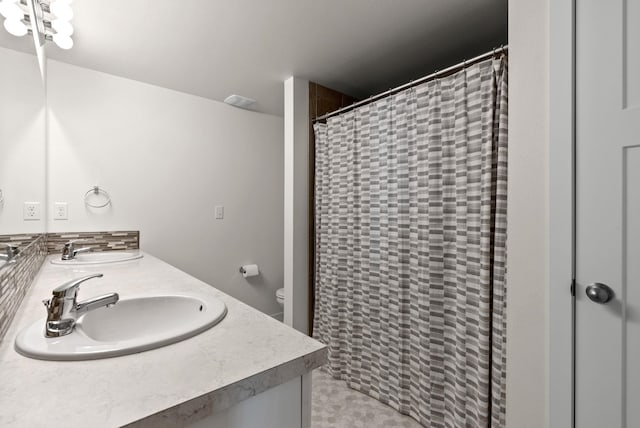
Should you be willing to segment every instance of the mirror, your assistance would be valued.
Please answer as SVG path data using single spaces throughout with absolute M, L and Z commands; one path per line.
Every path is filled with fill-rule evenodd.
M 22 234 L 35 237 L 46 231 L 46 122 L 46 94 L 44 80 L 35 52 L 34 42 L 31 37 L 13 37 L 1 28 L 0 44 L 0 245 L 7 241 L 7 235 Z M 18 243 L 21 248 L 30 243 L 28 237 L 22 237 Z M 4 255 L 6 251 L 3 244 L 0 253 Z M 28 206 L 24 203 L 37 203 Z M 32 217 L 26 221 L 25 217 Z

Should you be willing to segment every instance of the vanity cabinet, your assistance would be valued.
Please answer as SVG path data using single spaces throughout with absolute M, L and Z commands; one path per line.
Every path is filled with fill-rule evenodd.
M 75 267 L 50 264 L 53 255 L 46 258 L 0 346 L 0 427 L 53 427 L 80 428 L 117 427 L 121 426 L 158 428 L 184 426 L 199 428 L 289 428 L 308 427 L 310 423 L 310 372 L 326 362 L 326 347 L 322 344 L 146 253 L 143 258 L 121 263 Z M 41 300 L 49 297 L 53 288 L 77 277 L 101 272 L 104 277 L 91 281 L 81 291 L 83 299 L 117 291 L 121 299 L 138 296 L 202 293 L 210 293 L 225 303 L 228 311 L 224 319 L 211 328 L 191 338 L 166 346 L 135 354 L 85 361 L 47 361 L 24 357 L 14 350 L 14 339 L 18 333 L 46 315 Z

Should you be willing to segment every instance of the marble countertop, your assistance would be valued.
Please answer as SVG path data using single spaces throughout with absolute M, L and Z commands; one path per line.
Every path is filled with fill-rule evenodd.
M 144 258 L 130 262 L 88 266 L 53 266 L 47 258 L 0 345 L 0 427 L 111 427 L 127 425 L 142 427 L 171 427 L 193 422 L 310 371 L 326 362 L 326 346 L 310 338 L 146 253 Z M 167 346 L 136 354 L 106 359 L 68 362 L 44 361 L 23 357 L 14 350 L 14 339 L 18 332 L 46 315 L 42 300 L 50 297 L 53 288 L 69 280 L 88 274 L 102 272 L 103 278 L 89 281 L 81 286 L 79 298 L 83 299 L 109 292 L 118 292 L 123 299 L 130 295 L 209 291 L 226 303 L 229 312 L 219 324 L 195 337 Z

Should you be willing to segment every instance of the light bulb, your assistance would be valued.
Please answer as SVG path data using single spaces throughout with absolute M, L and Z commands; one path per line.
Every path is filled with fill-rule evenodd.
M 7 31 L 11 34 L 20 37 L 25 35 L 28 33 L 28 29 L 26 25 L 20 20 L 14 20 L 6 19 L 4 22 L 4 26 Z
M 23 19 L 24 13 L 22 9 L 18 5 L 11 1 L 5 1 L 0 2 L 0 14 L 6 18 L 14 21 Z
M 59 0 L 54 0 L 50 5 L 50 9 L 51 13 L 55 15 L 59 19 L 69 21 L 73 18 L 73 11 L 69 5 Z
M 54 19 L 51 23 L 52 27 L 56 32 L 58 34 L 68 36 L 72 35 L 74 31 L 73 26 L 67 21 L 59 19 Z
M 68 35 L 54 34 L 52 38 L 55 44 L 62 49 L 63 49 L 67 50 L 72 48 L 73 46 L 73 40 Z

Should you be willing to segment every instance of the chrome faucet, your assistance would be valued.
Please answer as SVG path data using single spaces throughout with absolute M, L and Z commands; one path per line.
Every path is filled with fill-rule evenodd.
M 6 246 L 6 250 L 4 254 L 0 254 L 0 260 L 8 262 L 15 258 L 20 252 L 19 248 L 17 245 L 11 244 L 3 244 Z
M 78 317 L 87 312 L 104 306 L 108 307 L 117 303 L 120 296 L 116 293 L 112 293 L 97 297 L 78 303 L 76 299 L 80 284 L 90 279 L 102 277 L 103 273 L 90 275 L 70 281 L 54 289 L 52 299 L 42 300 L 47 310 L 47 320 L 45 326 L 45 337 L 58 337 L 70 334 L 75 326 Z
M 80 242 L 83 240 L 71 240 L 64 244 L 62 255 L 62 260 L 68 261 L 74 259 L 78 253 L 85 252 L 89 251 L 92 247 L 86 247 L 78 249 L 75 249 L 75 242 Z

